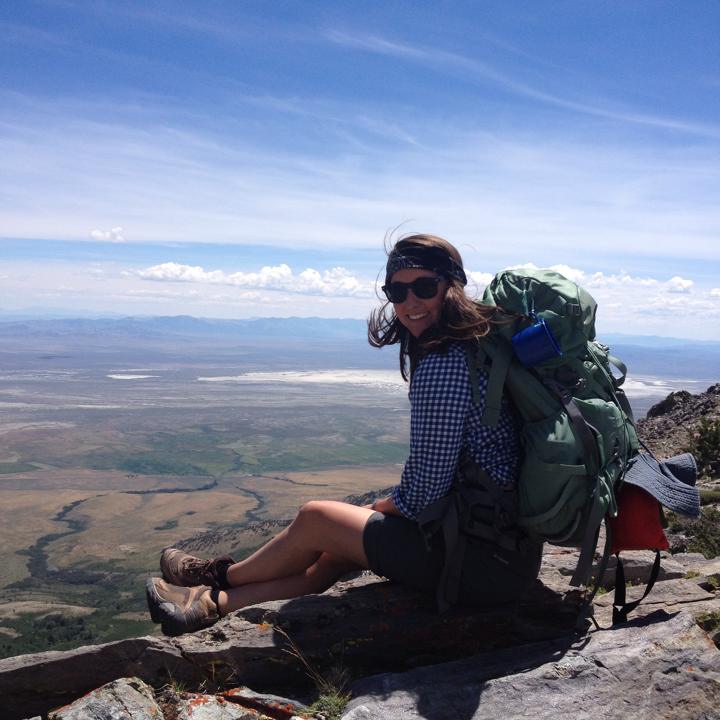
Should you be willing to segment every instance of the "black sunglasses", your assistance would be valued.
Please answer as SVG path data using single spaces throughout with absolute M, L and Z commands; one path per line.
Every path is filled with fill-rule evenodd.
M 438 292 L 438 286 L 443 277 L 420 277 L 409 283 L 405 283 L 396 281 L 383 286 L 382 289 L 390 303 L 398 304 L 403 302 L 407 299 L 408 291 L 411 289 L 416 297 L 422 299 L 429 299 L 435 297 Z

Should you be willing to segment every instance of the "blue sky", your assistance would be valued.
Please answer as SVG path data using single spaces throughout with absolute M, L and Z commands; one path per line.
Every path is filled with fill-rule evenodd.
M 224 317 L 275 315 L 364 316 L 376 302 L 373 286 L 383 261 L 383 237 L 392 228 L 441 234 L 459 246 L 479 291 L 491 273 L 516 264 L 556 266 L 588 286 L 600 302 L 600 330 L 720 339 L 720 5 L 714 2 L 325 2 L 23 2 L 0 6 L 0 312 L 37 308 L 73 313 L 184 314 Z

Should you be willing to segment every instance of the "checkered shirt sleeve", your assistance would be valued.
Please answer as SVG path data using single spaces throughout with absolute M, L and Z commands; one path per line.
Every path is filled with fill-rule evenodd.
M 394 488 L 392 498 L 399 511 L 408 518 L 415 519 L 426 506 L 448 493 L 451 487 L 462 448 L 467 447 L 475 461 L 500 485 L 510 485 L 516 480 L 519 451 L 517 431 L 508 406 L 504 406 L 498 425 L 492 428 L 483 425 L 481 421 L 487 384 L 487 374 L 480 372 L 479 383 L 481 403 L 473 404 L 470 380 L 463 347 L 460 343 L 452 343 L 447 352 L 430 353 L 421 360 L 412 377 L 409 394 L 411 408 L 410 453 L 404 467 L 400 484 Z

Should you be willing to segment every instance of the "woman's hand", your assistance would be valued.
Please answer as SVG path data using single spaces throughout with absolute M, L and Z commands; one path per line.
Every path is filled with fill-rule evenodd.
M 387 496 L 387 497 L 376 500 L 368 507 L 371 509 L 384 514 L 391 515 L 401 516 L 401 514 L 394 503 L 391 496 Z

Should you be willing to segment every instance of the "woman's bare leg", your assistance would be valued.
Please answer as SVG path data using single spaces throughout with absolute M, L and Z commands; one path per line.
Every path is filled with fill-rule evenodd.
M 285 580 L 289 591 L 290 587 L 300 586 L 310 578 L 316 578 L 327 573 L 327 563 L 320 564 L 315 572 L 307 573 L 318 561 L 323 553 L 327 553 L 334 558 L 349 561 L 356 567 L 368 568 L 368 563 L 363 544 L 363 532 L 367 521 L 373 510 L 333 501 L 312 501 L 303 505 L 294 521 L 276 536 L 250 556 L 228 568 L 227 579 L 231 588 L 257 583 Z
M 218 609 L 222 615 L 252 604 L 322 592 L 328 588 L 343 574 L 353 569 L 369 567 L 363 544 L 363 531 L 372 510 L 334 501 L 311 501 L 302 507 L 294 521 L 274 538 L 246 559 L 228 568 L 227 579 L 232 588 L 219 592 Z
M 334 583 L 341 574 L 353 568 L 368 568 L 368 563 L 363 544 L 364 527 L 373 510 L 333 501 L 313 501 L 304 505 L 291 525 L 246 559 L 228 567 L 227 579 L 231 587 L 216 594 L 203 586 L 187 587 L 177 586 L 152 577 L 147 584 L 148 603 L 153 619 L 163 624 L 163 630 L 175 634 L 197 630 L 216 619 L 216 612 L 221 615 L 255 603 L 322 592 Z
M 297 597 L 313 593 L 320 593 L 332 586 L 340 576 L 359 567 L 356 563 L 324 553 L 309 567 L 295 575 L 276 579 L 249 583 L 220 592 L 218 598 L 218 609 L 221 616 L 238 609 L 262 602 Z

